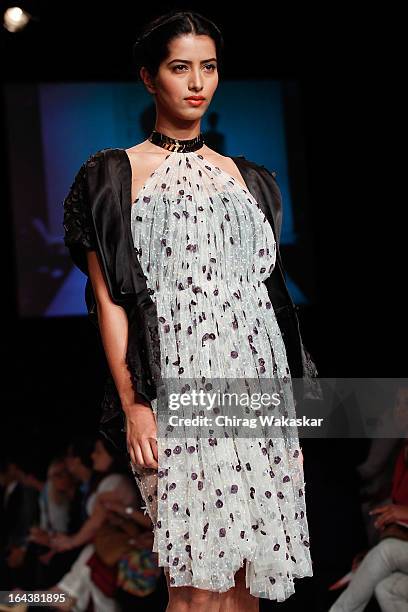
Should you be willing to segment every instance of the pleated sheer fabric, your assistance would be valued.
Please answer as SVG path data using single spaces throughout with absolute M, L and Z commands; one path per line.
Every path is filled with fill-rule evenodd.
M 252 195 L 239 181 L 206 159 L 199 151 L 188 153 L 171 152 L 145 182 L 132 206 L 130 220 L 134 244 L 158 312 L 163 379 L 193 379 L 205 384 L 213 379 L 250 380 L 252 390 L 256 381 L 274 380 L 282 400 L 274 415 L 296 416 L 291 379 L 283 341 L 264 281 L 275 268 L 276 244 L 272 228 Z M 294 579 L 313 575 L 310 552 L 302 458 L 297 432 L 281 426 L 281 435 L 256 437 L 234 435 L 234 427 L 225 427 L 225 436 L 213 436 L 211 427 L 200 429 L 201 435 L 172 436 L 171 432 L 158 439 L 159 471 L 132 468 L 154 526 L 154 551 L 158 553 L 159 563 L 169 572 L 171 584 L 223 592 L 234 586 L 234 575 L 247 559 L 246 585 L 254 596 L 283 601 L 294 593 Z M 158 405 L 156 399 L 151 406 L 157 415 Z

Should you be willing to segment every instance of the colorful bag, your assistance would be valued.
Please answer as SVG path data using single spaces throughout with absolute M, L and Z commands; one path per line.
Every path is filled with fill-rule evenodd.
M 148 549 L 134 549 L 123 556 L 118 563 L 117 586 L 131 594 L 140 597 L 144 597 L 149 595 L 155 591 L 159 579 L 162 571 L 157 562 L 157 554 Z

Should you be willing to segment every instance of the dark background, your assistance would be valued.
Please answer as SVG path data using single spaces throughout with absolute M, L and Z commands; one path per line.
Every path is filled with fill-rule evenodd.
M 284 10 L 280 5 L 180 2 L 177 8 L 192 8 L 216 21 L 226 38 L 224 78 L 285 78 L 298 80 L 301 95 L 300 124 L 290 128 L 302 132 L 305 152 L 308 213 L 316 265 L 317 303 L 299 310 L 305 345 L 314 357 L 321 377 L 403 377 L 406 371 L 405 278 L 405 222 L 403 198 L 391 194 L 396 174 L 390 163 L 394 149 L 383 143 L 383 136 L 392 131 L 395 108 L 387 108 L 384 103 L 394 99 L 396 83 L 389 76 L 398 54 L 396 34 L 388 44 L 386 36 L 393 33 L 386 14 L 374 22 L 372 14 L 359 15 L 343 6 L 337 10 L 313 10 L 292 5 Z M 95 333 L 86 318 L 19 320 L 17 313 L 13 237 L 8 196 L 6 146 L 3 138 L 0 143 L 2 292 L 1 345 L 3 354 L 2 445 L 18 444 L 37 457 L 41 448 L 49 454 L 74 432 L 86 426 L 97 427 L 104 374 L 104 362 Z M 151 3 L 118 2 L 28 2 L 24 7 L 39 19 L 20 34 L 0 33 L 3 79 L 7 81 L 74 80 L 132 80 L 131 47 L 138 24 L 177 5 L 156 2 L 154 12 L 147 10 Z M 316 567 L 316 578 L 300 581 L 299 594 L 278 609 L 302 609 L 301 596 L 310 609 L 323 610 L 327 585 L 349 569 L 352 555 L 364 544 L 358 506 L 343 510 L 344 497 L 355 495 L 356 479 L 353 468 L 367 453 L 367 442 L 358 440 L 303 440 L 312 554 Z

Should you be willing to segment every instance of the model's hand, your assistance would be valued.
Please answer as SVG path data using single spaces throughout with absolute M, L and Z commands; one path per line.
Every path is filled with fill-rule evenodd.
M 408 506 L 393 504 L 387 504 L 389 505 L 382 506 L 375 508 L 369 512 L 370 515 L 374 515 L 378 514 L 379 516 L 374 523 L 374 526 L 380 530 L 384 529 L 387 524 L 395 523 L 398 521 L 408 521 Z
M 126 416 L 127 442 L 128 451 L 132 462 L 136 468 L 158 468 L 157 437 L 157 425 L 155 415 L 150 407 L 143 404 L 135 404 L 124 409 Z

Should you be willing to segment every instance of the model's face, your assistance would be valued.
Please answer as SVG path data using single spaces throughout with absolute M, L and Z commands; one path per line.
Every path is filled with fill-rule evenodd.
M 93 465 L 95 470 L 99 472 L 106 472 L 109 468 L 112 462 L 112 458 L 106 450 L 103 445 L 101 441 L 97 440 L 95 444 L 94 450 L 92 454 Z
M 208 35 L 201 35 L 187 34 L 173 39 L 169 45 L 169 55 L 161 64 L 156 78 L 152 81 L 144 82 L 150 92 L 155 94 L 156 102 L 158 111 L 181 120 L 197 120 L 205 113 L 210 103 L 218 84 L 218 75 L 215 43 Z M 201 104 L 195 105 L 186 100 L 190 96 L 204 96 L 204 100 Z M 144 75 L 149 75 L 145 70 Z

